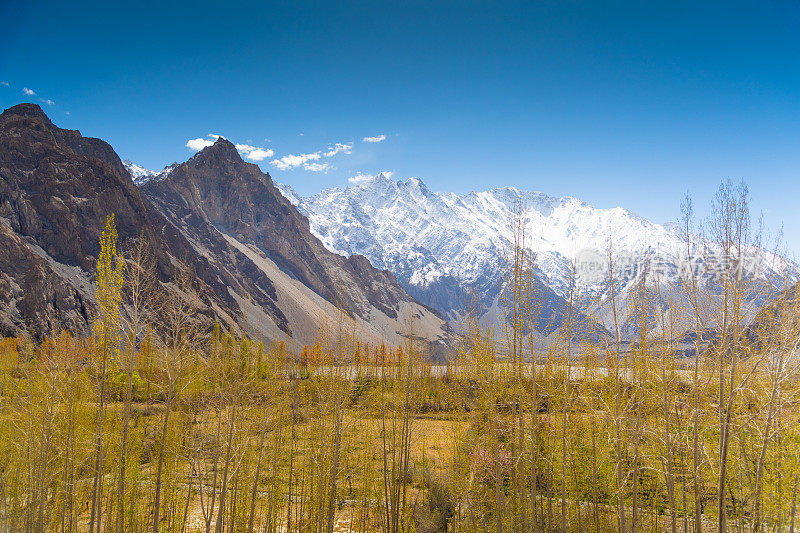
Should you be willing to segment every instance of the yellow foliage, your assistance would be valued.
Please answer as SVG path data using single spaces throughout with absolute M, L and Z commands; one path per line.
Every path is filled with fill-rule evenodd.
M 114 214 L 107 216 L 106 226 L 100 237 L 100 252 L 96 266 L 97 270 L 96 281 L 96 295 L 98 306 L 98 318 L 95 324 L 95 333 L 100 340 L 102 351 L 102 357 L 110 357 L 112 361 L 117 359 L 121 343 L 120 328 L 120 315 L 121 293 L 124 277 L 124 263 L 117 250 L 117 233 Z

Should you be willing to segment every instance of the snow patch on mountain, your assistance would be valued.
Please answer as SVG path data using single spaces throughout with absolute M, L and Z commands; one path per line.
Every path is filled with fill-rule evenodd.
M 123 164 L 130 174 L 135 185 L 140 186 L 150 181 L 159 181 L 167 177 L 178 164 L 179 163 L 174 163 L 166 167 L 160 171 L 154 171 L 134 163 L 126 159 Z
M 298 207 L 302 201 L 301 197 L 296 193 L 293 188 L 285 184 L 275 183 L 276 188 L 278 188 L 279 192 L 296 207 Z M 305 212 L 303 214 L 307 216 Z

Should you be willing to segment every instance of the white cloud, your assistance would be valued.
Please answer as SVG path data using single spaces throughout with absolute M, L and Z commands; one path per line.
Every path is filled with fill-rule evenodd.
M 326 162 L 327 163 L 306 163 L 302 166 L 305 170 L 315 172 L 326 171 L 330 168 L 330 164 Z
M 274 155 L 274 151 L 271 149 L 266 149 L 247 144 L 236 144 L 235 146 L 238 151 L 247 158 L 253 161 L 261 161 Z
M 34 90 L 27 87 L 23 87 L 22 92 L 25 96 L 37 96 L 37 94 Z M 42 103 L 49 105 L 55 105 L 55 102 L 52 100 L 39 97 L 38 96 L 38 100 Z M 2 84 L 7 87 L 10 87 L 10 83 L 3 81 Z
M 70 111 L 66 111 L 65 113 L 66 115 L 70 115 L 71 114 Z
M 195 151 L 199 151 L 206 147 L 213 145 L 216 139 L 200 138 L 192 139 L 187 141 L 186 146 L 187 147 Z M 210 134 L 208 137 L 212 137 Z
M 369 181 L 373 179 L 373 175 L 365 174 L 360 172 L 353 176 L 348 179 L 349 183 L 356 185 L 356 184 L 363 183 Z
M 205 138 L 201 138 L 191 139 L 186 142 L 186 147 L 187 147 L 195 151 L 199 151 L 209 146 L 213 145 L 215 141 L 221 138 L 225 138 L 223 136 L 216 134 L 208 134 Z
M 274 151 L 271 149 L 267 149 L 265 150 L 261 148 L 256 148 L 246 155 L 247 158 L 254 161 L 262 161 L 265 159 L 274 155 Z
M 344 143 L 338 142 L 330 145 L 324 150 L 320 150 L 313 152 L 296 155 L 292 153 L 271 161 L 271 164 L 280 170 L 291 170 L 301 167 L 305 170 L 315 172 L 326 172 L 333 167 L 328 163 L 323 163 L 319 161 L 323 158 L 330 158 L 340 154 L 352 154 L 353 143 Z M 269 150 L 270 156 L 272 155 L 271 150 Z
M 338 143 L 334 143 L 336 144 L 332 147 L 329 146 L 327 152 L 324 153 L 325 157 L 331 157 L 335 155 L 340 152 L 345 154 L 349 154 L 352 152 L 353 144 Z
M 186 144 L 187 147 L 195 151 L 199 151 L 206 147 L 213 145 L 214 141 L 202 138 L 198 138 L 194 139 L 190 139 Z
M 279 159 L 273 160 L 272 164 L 281 170 L 289 170 L 300 166 L 311 160 L 317 161 L 321 158 L 320 152 L 316 152 L 312 153 L 296 155 L 291 154 L 284 156 Z
M 0 85 L 1 84 L 6 87 L 10 87 L 10 83 L 6 81 L 0 81 Z
M 256 147 L 252 146 L 253 145 L 241 144 L 237 143 L 235 146 L 238 151 L 243 152 L 246 154 L 256 150 Z
M 236 143 L 235 147 L 242 156 L 252 161 L 261 161 L 274 156 L 274 151 L 269 148 L 258 147 L 250 144 L 240 143 Z M 194 151 L 198 151 L 209 146 L 213 145 L 215 141 L 223 137 L 217 134 L 209 134 L 204 138 L 191 139 L 187 141 L 186 146 Z
M 379 135 L 370 137 L 364 137 L 361 142 L 370 143 L 379 143 L 385 140 L 386 140 L 386 135 L 382 134 Z

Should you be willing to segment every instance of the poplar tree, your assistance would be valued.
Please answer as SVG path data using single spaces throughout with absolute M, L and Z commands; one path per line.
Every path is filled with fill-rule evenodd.
M 117 233 L 114 214 L 109 214 L 105 226 L 100 238 L 100 252 L 96 265 L 96 295 L 98 310 L 98 318 L 94 326 L 95 337 L 99 342 L 97 357 L 99 386 L 98 391 L 98 403 L 96 419 L 96 430 L 94 476 L 89 530 L 93 532 L 96 524 L 97 533 L 101 532 L 103 491 L 103 430 L 108 367 L 118 362 L 121 343 L 120 320 L 120 310 L 124 263 L 117 250 Z

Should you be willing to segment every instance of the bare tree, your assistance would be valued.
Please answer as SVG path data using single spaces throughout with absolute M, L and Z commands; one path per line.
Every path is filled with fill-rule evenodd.
M 126 477 L 128 438 L 132 408 L 134 361 L 138 341 L 144 334 L 148 319 L 156 302 L 156 280 L 152 252 L 146 240 L 139 238 L 133 241 L 125 257 L 127 269 L 126 283 L 123 288 L 123 302 L 126 312 L 122 318 L 126 344 L 125 348 L 127 384 L 121 434 L 117 496 L 117 511 L 116 532 L 121 533 L 125 530 Z

